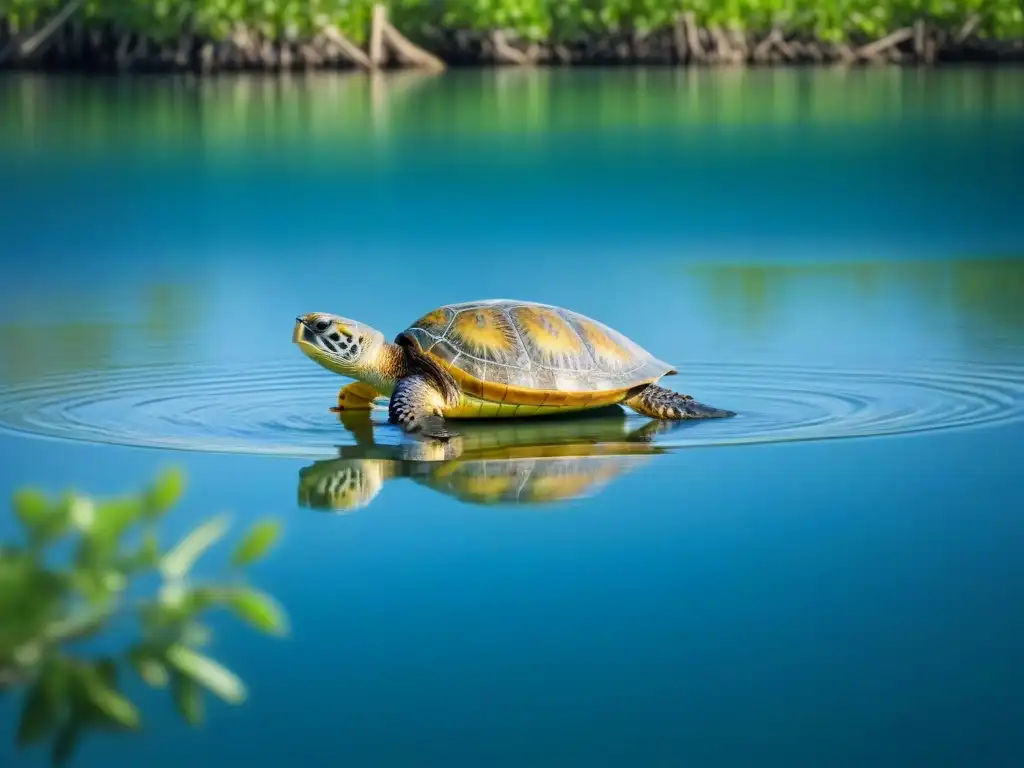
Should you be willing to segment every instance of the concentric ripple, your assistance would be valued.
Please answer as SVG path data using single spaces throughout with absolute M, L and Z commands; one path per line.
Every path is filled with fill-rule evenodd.
M 0 388 L 0 431 L 48 438 L 195 451 L 246 453 L 308 458 L 333 455 L 337 446 L 354 440 L 329 410 L 342 380 L 316 368 L 300 364 L 249 368 L 206 366 L 146 366 L 96 373 L 54 377 L 27 385 Z M 690 423 L 656 439 L 667 447 L 740 444 L 861 437 L 996 426 L 1024 419 L 1024 367 L 1007 364 L 932 361 L 926 365 L 898 371 L 739 364 L 688 367 L 685 375 L 665 381 L 709 404 L 738 411 L 736 418 Z M 396 443 L 402 438 L 381 410 L 374 413 L 377 442 Z

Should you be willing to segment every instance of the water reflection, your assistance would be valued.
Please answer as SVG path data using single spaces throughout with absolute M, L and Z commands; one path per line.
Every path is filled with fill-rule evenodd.
M 66 291 L 35 287 L 29 290 L 4 291 L 3 318 L 0 322 L 0 383 L 9 385 L 37 382 L 51 377 L 90 372 L 113 371 L 135 362 L 140 354 L 146 364 L 171 364 L 185 359 L 188 344 L 194 337 L 204 308 L 203 293 L 197 286 L 185 283 L 149 283 L 139 287 L 129 296 L 101 287 Z M 66 311 L 54 311 L 55 306 Z
M 486 134 L 522 135 L 605 126 L 734 125 L 788 126 L 805 123 L 842 125 L 911 119 L 987 115 L 998 117 L 1019 115 L 1024 109 L 1024 73 L 970 69 L 936 73 L 889 69 L 866 71 L 739 70 L 728 72 L 665 69 L 562 72 L 557 70 L 500 68 L 493 71 L 448 72 L 444 76 L 406 71 L 370 77 L 360 74 L 291 74 L 276 78 L 241 77 L 200 81 L 185 77 L 164 78 L 157 89 L 147 80 L 130 80 L 86 89 L 74 80 L 29 75 L 0 82 L 0 110 L 7 118 L 0 127 L 4 142 L 25 150 L 73 146 L 76 153 L 90 147 L 120 145 L 153 151 L 200 140 L 210 147 L 236 152 L 283 140 L 298 148 L 315 141 L 323 151 L 345 151 L 340 138 L 372 134 L 392 126 L 421 135 Z M 564 87 L 565 79 L 572 78 L 573 88 Z
M 691 264 L 684 267 L 685 272 L 711 300 L 707 303 L 717 322 L 738 323 L 747 330 L 755 331 L 779 321 L 792 303 L 810 296 L 851 296 L 864 303 L 899 297 L 902 306 L 922 308 L 934 320 L 945 320 L 947 326 L 968 336 L 991 340 L 993 335 L 1024 340 L 1024 256 L 994 256 L 985 258 L 909 261 L 818 262 L 790 264 L 768 263 L 713 263 Z
M 448 443 L 414 440 L 397 446 L 376 444 L 368 412 L 350 412 L 339 416 L 343 424 L 353 435 L 357 444 L 339 448 L 339 458 L 314 462 L 299 471 L 298 503 L 311 509 L 351 512 L 373 503 L 388 481 L 406 478 L 464 502 L 481 505 L 534 505 L 567 501 L 597 494 L 609 483 L 666 450 L 652 442 L 654 435 L 691 426 L 685 423 L 648 422 L 637 428 L 619 406 L 597 412 L 523 420 L 517 423 L 467 422 L 460 424 L 460 437 Z

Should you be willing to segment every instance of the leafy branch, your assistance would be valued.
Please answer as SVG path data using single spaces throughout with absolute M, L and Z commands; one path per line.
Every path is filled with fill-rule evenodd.
M 34 488 L 15 492 L 11 506 L 25 536 L 23 545 L 0 544 L 0 693 L 22 688 L 23 698 L 16 739 L 20 748 L 49 740 L 53 765 L 65 764 L 88 729 L 132 731 L 142 728 L 142 715 L 119 685 L 125 667 L 154 689 L 169 689 L 179 714 L 193 727 L 203 723 L 205 694 L 209 692 L 228 703 L 241 704 L 247 697 L 246 685 L 231 670 L 202 652 L 212 635 L 204 620 L 212 610 L 224 609 L 259 632 L 284 637 L 290 632 L 285 610 L 269 595 L 247 584 L 244 569 L 266 556 L 280 537 L 280 526 L 272 520 L 257 520 L 236 544 L 227 563 L 225 578 L 215 583 L 197 579 L 192 572 L 198 561 L 229 533 L 229 518 L 220 515 L 202 523 L 164 552 L 161 548 L 157 526 L 184 493 L 185 478 L 179 470 L 166 471 L 139 493 L 100 501 L 71 491 L 52 498 Z M 94 638 L 114 623 L 124 621 L 134 628 L 133 638 L 119 654 L 90 657 L 76 652 L 76 644 Z M 133 594 L 140 582 L 157 577 L 156 595 Z

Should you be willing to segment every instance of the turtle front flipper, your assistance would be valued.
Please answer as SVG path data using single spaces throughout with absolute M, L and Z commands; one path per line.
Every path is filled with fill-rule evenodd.
M 406 432 L 440 440 L 448 440 L 457 434 L 448 429 L 443 417 L 445 402 L 442 392 L 427 376 L 417 374 L 400 379 L 391 397 L 389 405 L 389 421 L 399 426 Z
M 341 388 L 338 395 L 337 411 L 358 410 L 371 410 L 374 400 L 382 394 L 370 385 L 360 381 L 356 381 Z
M 716 408 L 697 402 L 692 396 L 681 394 L 666 388 L 651 384 L 626 399 L 623 404 L 642 415 L 662 420 L 673 421 L 713 418 L 723 418 L 735 416 L 735 412 Z

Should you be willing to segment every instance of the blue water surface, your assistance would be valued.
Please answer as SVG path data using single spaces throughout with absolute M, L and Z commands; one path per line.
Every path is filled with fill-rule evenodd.
M 251 576 L 289 611 L 291 635 L 270 639 L 219 615 L 210 652 L 246 680 L 250 698 L 236 708 L 210 698 L 203 729 L 185 727 L 165 694 L 128 682 L 146 722 L 142 733 L 91 735 L 77 750 L 75 765 L 217 766 L 234 759 L 256 766 L 326 763 L 359 766 L 1016 766 L 1024 761 L 1023 485 L 1019 479 L 1024 430 L 1024 72 L 966 71 L 691 73 L 640 71 L 449 73 L 439 77 L 177 80 L 93 81 L 23 76 L 1 79 L 0 492 L 29 485 L 110 495 L 138 488 L 165 465 L 185 468 L 189 493 L 161 528 L 168 544 L 207 516 L 228 509 L 238 527 L 269 514 L 286 523 L 282 542 Z M 553 465 L 536 454 L 516 505 L 477 504 L 436 479 L 391 478 L 358 509 L 310 503 L 299 472 L 359 447 L 329 408 L 342 381 L 308 361 L 288 342 L 297 312 L 334 311 L 394 334 L 436 305 L 497 296 L 558 304 L 604 321 L 680 369 L 666 384 L 740 415 L 664 432 L 629 466 L 611 461 L 600 482 L 563 483 L 548 504 L 530 482 Z M 0 697 L 0 766 L 45 765 L 46 750 L 14 748 L 19 696 Z M 375 412 L 376 442 L 397 451 L 404 439 Z M 647 423 L 628 413 L 607 433 L 616 438 Z M 12 515 L 0 513 L 0 539 L 20 536 Z M 568 423 L 560 439 L 594 428 Z

